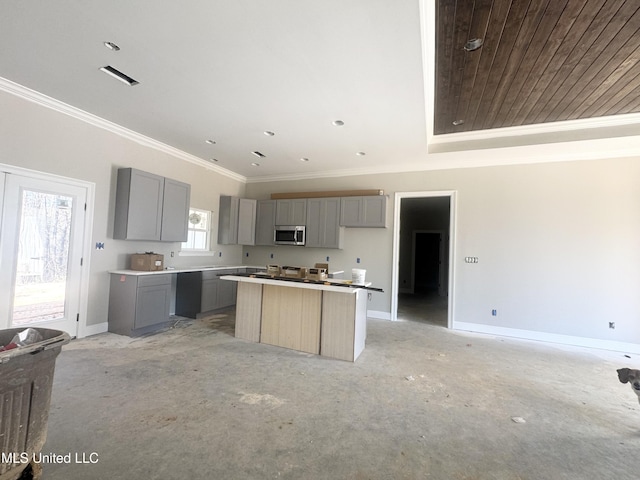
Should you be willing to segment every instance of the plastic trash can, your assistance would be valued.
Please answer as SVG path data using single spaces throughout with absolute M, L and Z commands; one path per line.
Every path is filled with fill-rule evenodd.
M 33 463 L 34 454 L 37 458 L 45 442 L 56 357 L 60 352 L 63 345 L 69 342 L 70 337 L 67 333 L 53 329 L 35 328 L 44 339 L 30 345 L 0 352 L 0 450 L 2 457 L 0 461 L 0 480 L 18 480 L 28 469 L 33 473 L 29 478 L 40 478 L 41 472 L 40 465 Z M 14 336 L 27 327 L 0 330 L 0 345 L 8 345 Z

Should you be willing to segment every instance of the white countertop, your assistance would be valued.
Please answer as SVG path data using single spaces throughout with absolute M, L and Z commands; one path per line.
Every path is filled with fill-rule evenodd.
M 300 288 L 330 291 L 349 294 L 362 290 L 356 286 L 352 287 L 347 287 L 337 286 L 340 284 L 350 284 L 351 282 L 347 280 L 331 279 L 326 279 L 323 284 L 315 283 L 308 283 L 301 281 L 290 281 L 267 277 L 254 277 L 230 275 L 225 275 L 218 278 L 225 280 L 253 283 L 265 284 L 285 287 Z M 362 287 L 367 287 L 371 285 L 370 281 L 362 285 Z
M 241 265 L 216 265 L 212 266 L 198 266 L 186 267 L 166 268 L 162 270 L 148 271 L 143 271 L 127 269 L 115 270 L 108 271 L 109 274 L 128 275 L 138 276 L 143 275 L 172 274 L 177 273 L 216 270 L 235 269 L 248 268 L 257 269 L 263 271 L 267 270 L 265 266 Z M 341 270 L 339 271 L 331 272 L 331 275 L 343 274 L 345 272 Z
M 215 270 L 235 269 L 246 268 L 265 269 L 265 266 L 237 265 L 218 265 L 214 266 L 204 266 L 186 267 L 166 268 L 162 270 L 150 271 L 142 271 L 126 269 L 109 271 L 110 274 L 129 275 L 136 275 L 134 276 L 145 275 L 170 274 L 189 272 Z

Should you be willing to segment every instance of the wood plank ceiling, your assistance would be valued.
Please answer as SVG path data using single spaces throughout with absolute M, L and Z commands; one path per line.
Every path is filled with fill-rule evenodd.
M 439 134 L 488 129 L 640 112 L 640 0 L 437 0 L 436 35 L 436 89 L 434 131 Z M 471 39 L 480 39 L 484 42 L 478 50 L 466 51 L 465 44 Z

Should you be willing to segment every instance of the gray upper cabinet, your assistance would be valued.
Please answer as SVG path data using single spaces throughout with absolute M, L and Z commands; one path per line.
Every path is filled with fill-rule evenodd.
M 306 215 L 307 207 L 306 209 L 307 199 L 280 199 L 276 201 L 276 220 L 275 225 L 283 225 L 302 226 L 306 225 Z
M 256 224 L 255 237 L 255 245 L 274 245 L 274 231 L 276 216 L 276 200 L 259 200 L 257 203 Z
M 139 240 L 174 241 L 187 241 L 187 221 L 190 197 L 190 185 L 132 168 L 123 168 L 118 170 L 117 179 L 114 232 L 114 239 Z
M 340 225 L 347 227 L 386 227 L 386 210 L 387 198 L 384 194 L 377 196 L 365 196 L 343 197 L 341 203 Z
M 255 245 L 256 200 L 247 199 L 243 199 L 233 196 L 221 196 L 219 208 L 218 241 L 219 244 L 230 244 Z
M 342 248 L 342 244 L 344 228 L 339 225 L 340 215 L 341 198 L 335 197 L 329 198 L 307 198 L 306 235 L 305 247 Z

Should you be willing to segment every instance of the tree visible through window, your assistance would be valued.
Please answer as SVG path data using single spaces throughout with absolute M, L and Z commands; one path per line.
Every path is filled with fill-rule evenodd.
M 210 226 L 211 212 L 194 208 L 190 208 L 188 222 L 188 236 L 187 241 L 182 243 L 182 251 L 208 251 L 210 244 Z

